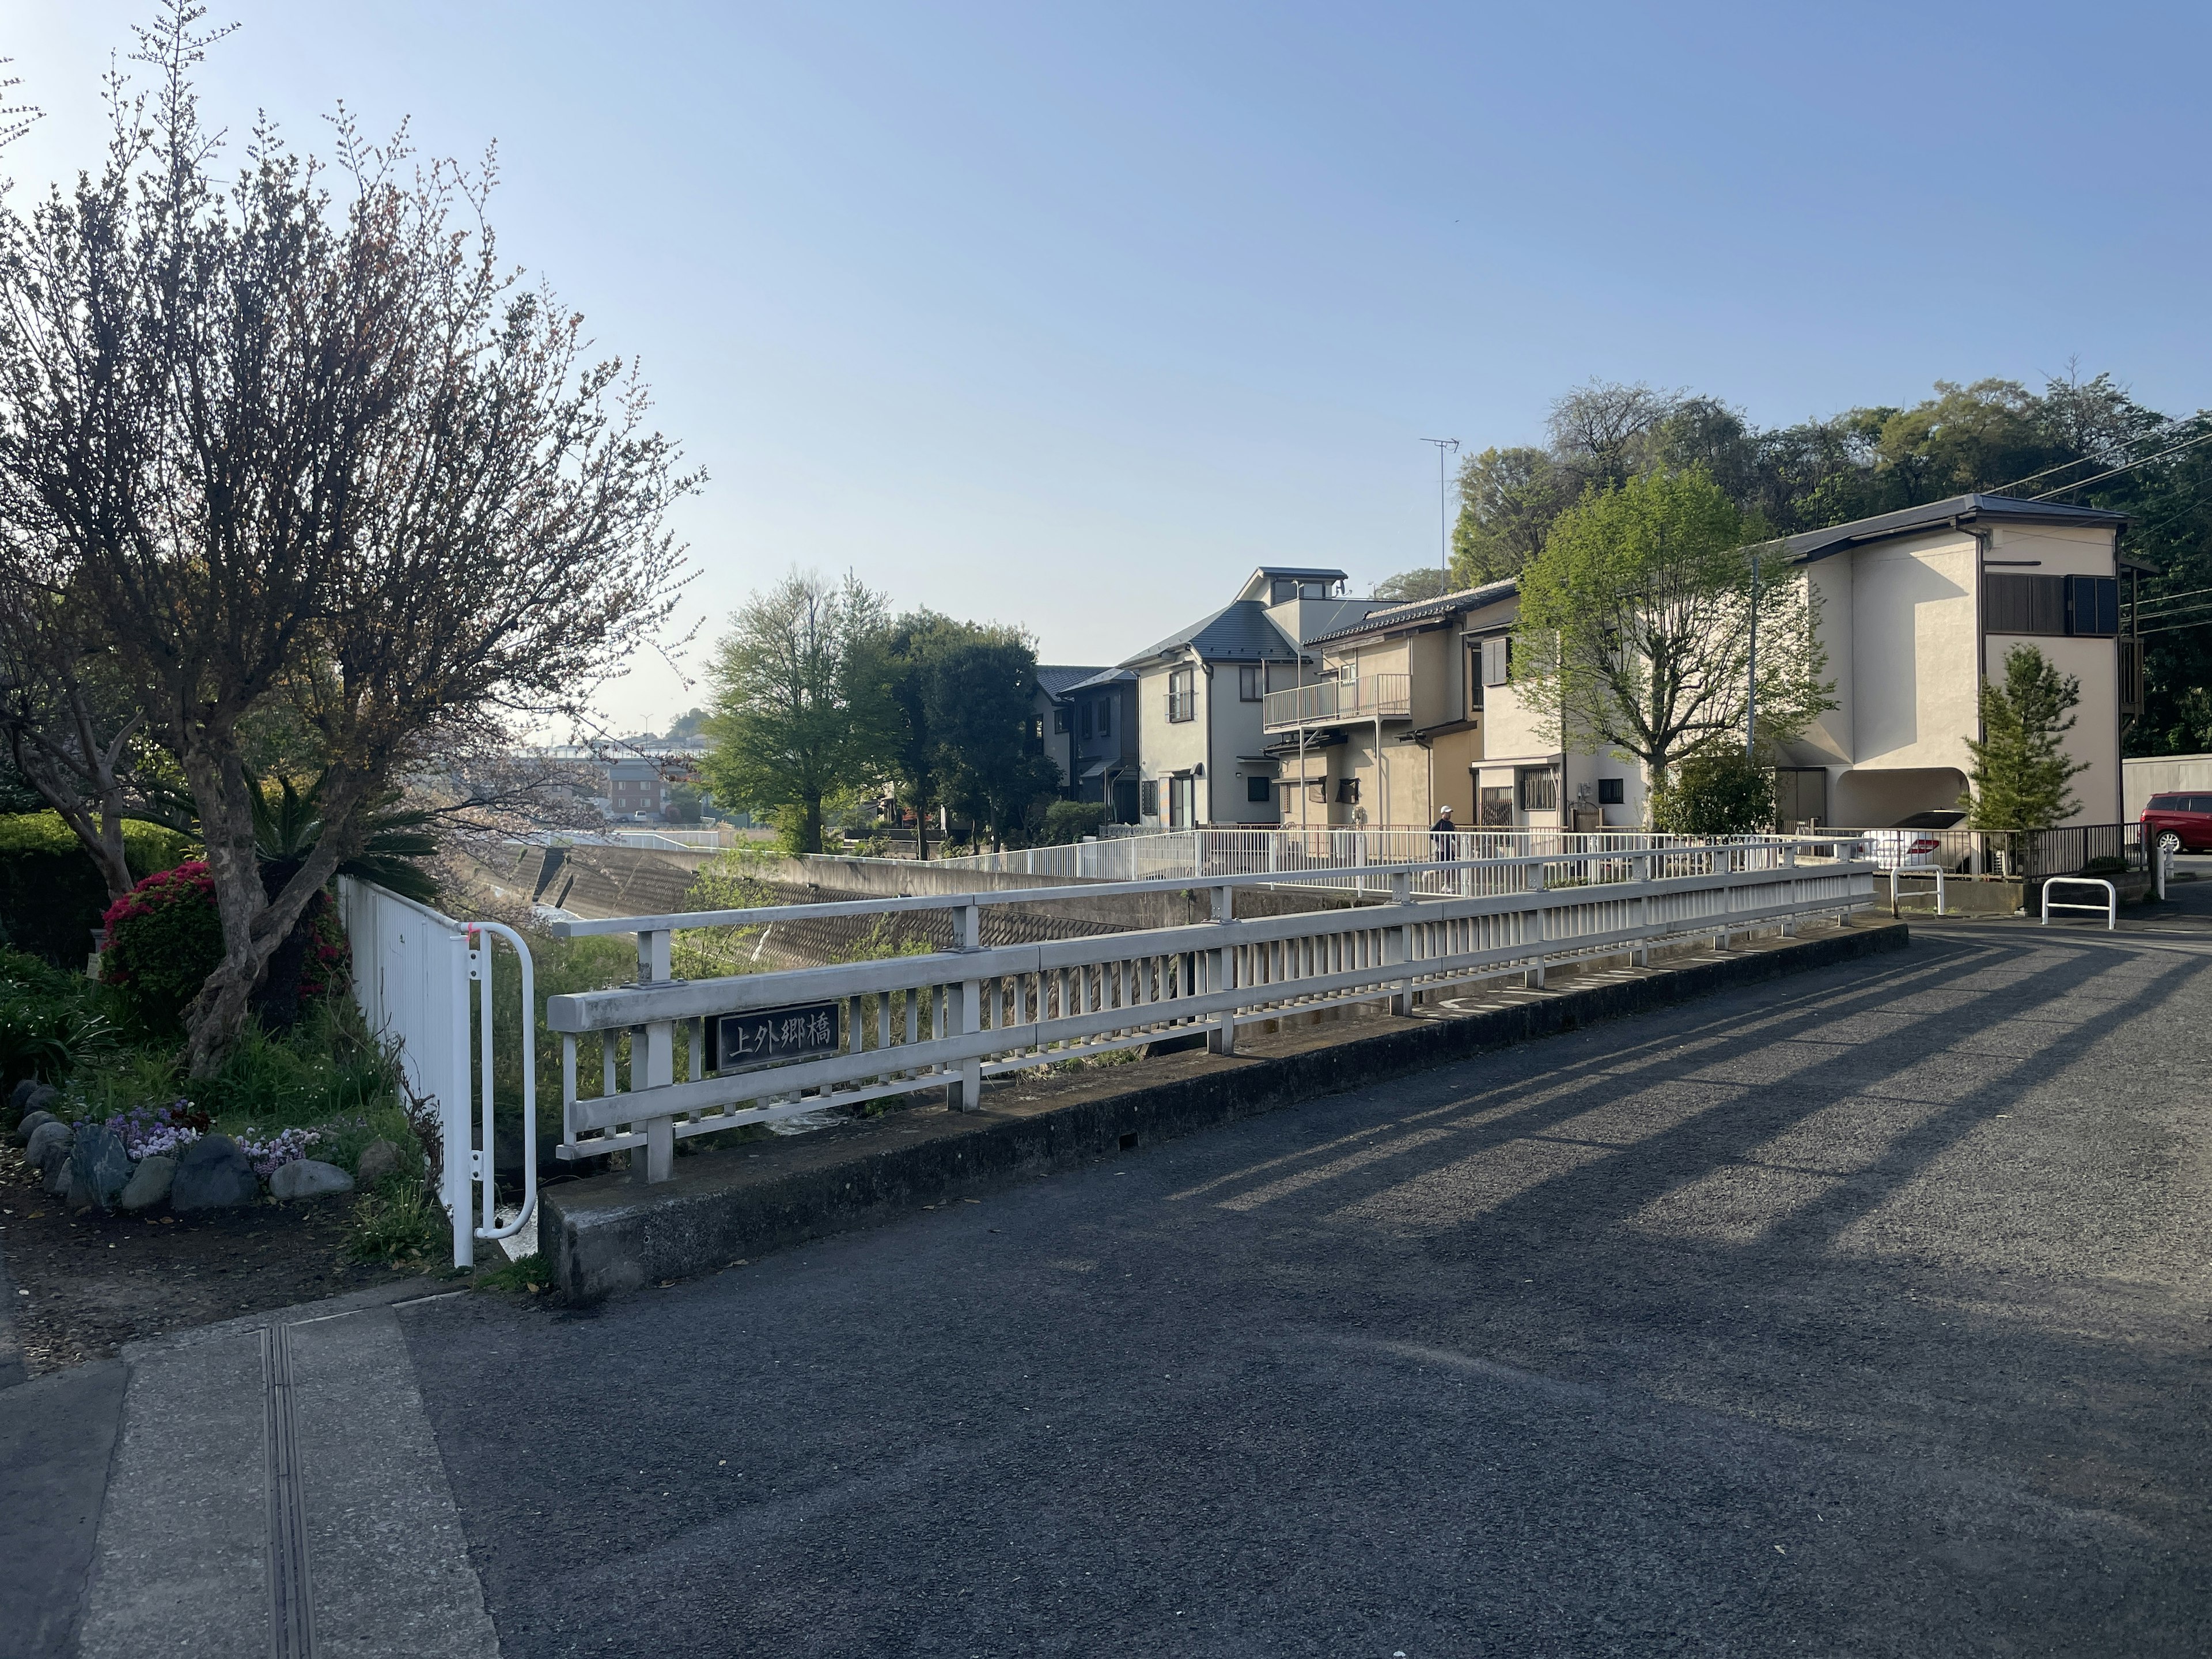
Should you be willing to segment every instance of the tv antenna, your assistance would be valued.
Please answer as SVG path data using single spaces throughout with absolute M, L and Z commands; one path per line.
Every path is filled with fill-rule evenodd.
M 1421 441 L 1435 446 L 1438 450 L 1439 477 L 1440 569 L 1447 591 L 1449 586 L 1449 487 L 1447 475 L 1447 456 L 1459 451 L 1462 443 L 1455 438 L 1444 439 L 1425 439 Z

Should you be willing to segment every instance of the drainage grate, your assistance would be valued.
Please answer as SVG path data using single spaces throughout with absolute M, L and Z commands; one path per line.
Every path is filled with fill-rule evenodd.
M 1138 1144 L 1138 1135 L 1133 1132 L 1120 1134 L 1118 1145 L 1120 1149 L 1125 1151 L 1134 1149 Z

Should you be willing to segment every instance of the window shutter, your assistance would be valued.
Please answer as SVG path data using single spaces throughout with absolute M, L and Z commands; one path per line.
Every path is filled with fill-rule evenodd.
M 1509 683 L 1510 662 L 1510 637 L 1501 635 L 1482 640 L 1482 678 L 1484 685 L 1501 685 Z

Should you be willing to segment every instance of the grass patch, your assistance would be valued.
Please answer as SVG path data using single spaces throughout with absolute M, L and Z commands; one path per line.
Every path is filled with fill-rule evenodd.
M 533 1295 L 544 1293 L 553 1286 L 550 1265 L 542 1255 L 534 1252 L 519 1259 L 505 1261 L 499 1267 L 477 1273 L 471 1280 L 471 1289 Z
M 429 1194 L 420 1179 L 395 1174 L 358 1198 L 354 1206 L 344 1253 L 350 1261 L 401 1267 L 435 1266 L 442 1260 L 451 1237 L 451 1224 L 441 1206 Z

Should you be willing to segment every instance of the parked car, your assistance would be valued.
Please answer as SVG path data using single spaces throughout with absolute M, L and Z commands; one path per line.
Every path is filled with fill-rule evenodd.
M 2212 795 L 2196 793 L 2164 793 L 2153 796 L 2147 804 L 2140 819 L 2143 843 L 2168 851 L 2212 851 Z
M 1947 854 L 1943 837 L 1932 832 L 1950 830 L 1965 820 L 1964 811 L 1945 809 L 1915 813 L 1890 829 L 1866 831 L 1862 837 L 1869 858 L 1882 869 L 1933 871 L 1940 866 L 1949 872 L 1964 871 L 1971 859 L 1971 849 L 1964 846 L 1953 847 Z

